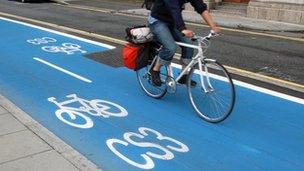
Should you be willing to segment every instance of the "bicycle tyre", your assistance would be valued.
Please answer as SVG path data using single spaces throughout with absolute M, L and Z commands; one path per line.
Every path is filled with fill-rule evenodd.
M 111 116 L 118 117 L 124 117 L 128 115 L 128 113 L 126 109 L 119 105 L 115 103 L 109 101 L 97 99 L 95 99 L 90 101 L 90 105 L 93 107 L 94 111 L 97 111 L 97 114 L 93 114 L 93 116 L 100 116 L 107 117 Z M 108 111 L 111 109 L 112 109 L 112 111 Z
M 71 126 L 79 128 L 86 129 L 93 127 L 94 124 L 90 117 L 87 116 L 80 112 L 76 111 L 63 109 L 60 109 L 55 112 L 56 117 L 63 122 Z M 80 119 L 85 120 L 85 123 L 80 124 L 82 123 L 72 122 L 77 120 Z M 64 113 L 67 116 L 65 117 L 64 118 Z M 67 118 L 69 119 L 66 119 Z
M 60 48 L 61 47 L 53 46 L 43 46 L 41 49 L 47 52 L 53 53 L 57 53 L 61 51 Z
M 206 121 L 213 123 L 217 123 L 223 121 L 229 116 L 233 109 L 235 101 L 235 88 L 232 80 L 230 75 L 224 67 L 218 61 L 212 60 L 204 59 L 203 66 L 205 75 L 203 77 L 204 81 L 204 85 L 208 88 L 210 88 L 207 82 L 206 71 L 206 67 L 209 74 L 210 85 L 213 87 L 212 91 L 206 93 L 203 89 L 200 77 L 200 75 L 194 72 L 199 72 L 194 67 L 190 70 L 187 83 L 188 89 L 189 98 L 192 105 L 196 112 L 200 117 Z M 197 81 L 197 85 L 195 87 L 191 87 L 191 80 Z
M 165 81 L 167 77 L 168 74 L 167 67 L 162 67 L 160 74 L 161 79 L 163 83 L 162 84 L 160 87 L 154 86 L 152 82 L 151 76 L 149 72 L 149 69 L 151 65 L 150 64 L 141 69 L 136 71 L 137 79 L 139 83 L 141 88 L 148 96 L 158 99 L 162 98 L 166 93 L 167 91 L 167 87 Z

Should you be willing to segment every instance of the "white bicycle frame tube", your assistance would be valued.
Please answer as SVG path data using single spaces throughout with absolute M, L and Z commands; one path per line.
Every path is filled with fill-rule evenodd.
M 214 88 L 211 85 L 210 80 L 208 74 L 208 70 L 206 66 L 205 65 L 205 70 L 206 80 L 209 87 L 209 89 L 206 89 L 204 81 L 203 73 L 203 69 L 202 60 L 205 59 L 204 54 L 203 56 L 203 51 L 201 47 L 201 43 L 199 40 L 198 45 L 193 45 L 185 43 L 177 42 L 175 43 L 181 46 L 190 48 L 199 50 L 196 56 L 192 58 L 191 62 L 186 66 L 175 80 L 175 82 L 177 82 L 181 79 L 182 75 L 186 74 L 188 70 L 192 67 L 197 63 L 198 63 L 199 67 L 199 72 L 201 84 L 204 91 L 204 92 L 208 92 Z M 171 78 L 174 78 L 173 74 L 172 67 L 170 64 L 168 67 L 168 73 Z
M 77 97 L 77 95 L 76 94 L 72 94 L 67 96 L 68 98 L 72 98 L 71 99 L 61 102 L 57 102 L 55 98 L 50 98 L 49 101 L 55 104 L 61 109 L 72 111 L 86 112 L 91 113 L 88 111 L 92 110 L 96 110 L 90 106 L 90 101 Z M 67 106 L 65 106 L 72 103 L 76 103 L 74 102 L 79 102 L 82 106 L 79 108 Z

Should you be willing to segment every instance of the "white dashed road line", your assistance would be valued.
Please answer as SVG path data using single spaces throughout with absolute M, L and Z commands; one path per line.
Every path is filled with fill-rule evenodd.
M 83 81 L 88 83 L 92 83 L 92 81 L 84 77 L 69 71 L 53 64 L 42 59 L 34 57 L 33 59 L 39 62 L 49 66 L 64 73 L 76 78 Z

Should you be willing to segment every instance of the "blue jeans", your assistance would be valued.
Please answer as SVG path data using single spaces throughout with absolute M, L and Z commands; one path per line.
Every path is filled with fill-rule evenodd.
M 172 60 L 177 48 L 177 43 L 176 45 L 175 41 L 191 44 L 192 44 L 191 40 L 183 36 L 181 32 L 175 28 L 166 23 L 159 20 L 151 24 L 149 24 L 151 31 L 154 35 L 155 38 L 162 46 L 161 50 L 160 50 L 158 55 L 159 59 L 161 65 L 165 65 L 166 66 L 170 64 Z M 186 65 L 190 62 L 192 57 L 193 57 L 194 50 L 191 48 L 182 47 L 182 49 L 181 62 Z

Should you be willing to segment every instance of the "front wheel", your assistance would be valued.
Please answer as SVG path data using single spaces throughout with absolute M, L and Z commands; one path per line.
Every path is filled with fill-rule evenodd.
M 220 122 L 227 118 L 232 111 L 235 101 L 235 90 L 234 85 L 230 76 L 226 69 L 219 63 L 217 61 L 205 59 L 202 63 L 202 71 L 199 70 L 193 67 L 190 71 L 188 79 L 188 91 L 190 100 L 193 107 L 200 117 L 209 122 L 215 123 Z M 195 87 L 191 86 L 191 79 L 197 82 L 197 84 Z
M 145 93 L 151 97 L 158 99 L 163 97 L 166 93 L 167 91 L 166 80 L 168 75 L 167 68 L 168 67 L 162 67 L 161 71 L 160 72 L 160 76 L 162 81 L 162 85 L 159 87 L 153 85 L 151 75 L 149 72 L 151 65 L 147 65 L 147 66 L 137 71 L 136 72 L 138 81 L 142 89 Z
M 126 109 L 119 105 L 111 102 L 109 101 L 102 100 L 98 99 L 93 99 L 95 100 L 91 100 L 90 105 L 97 111 L 97 115 L 99 115 L 105 117 L 113 116 L 116 117 L 124 117 L 128 115 L 128 113 Z
M 74 127 L 85 129 L 91 128 L 94 125 L 92 120 L 87 116 L 79 112 L 71 110 L 64 109 L 60 109 L 55 112 L 57 118 L 63 122 Z

